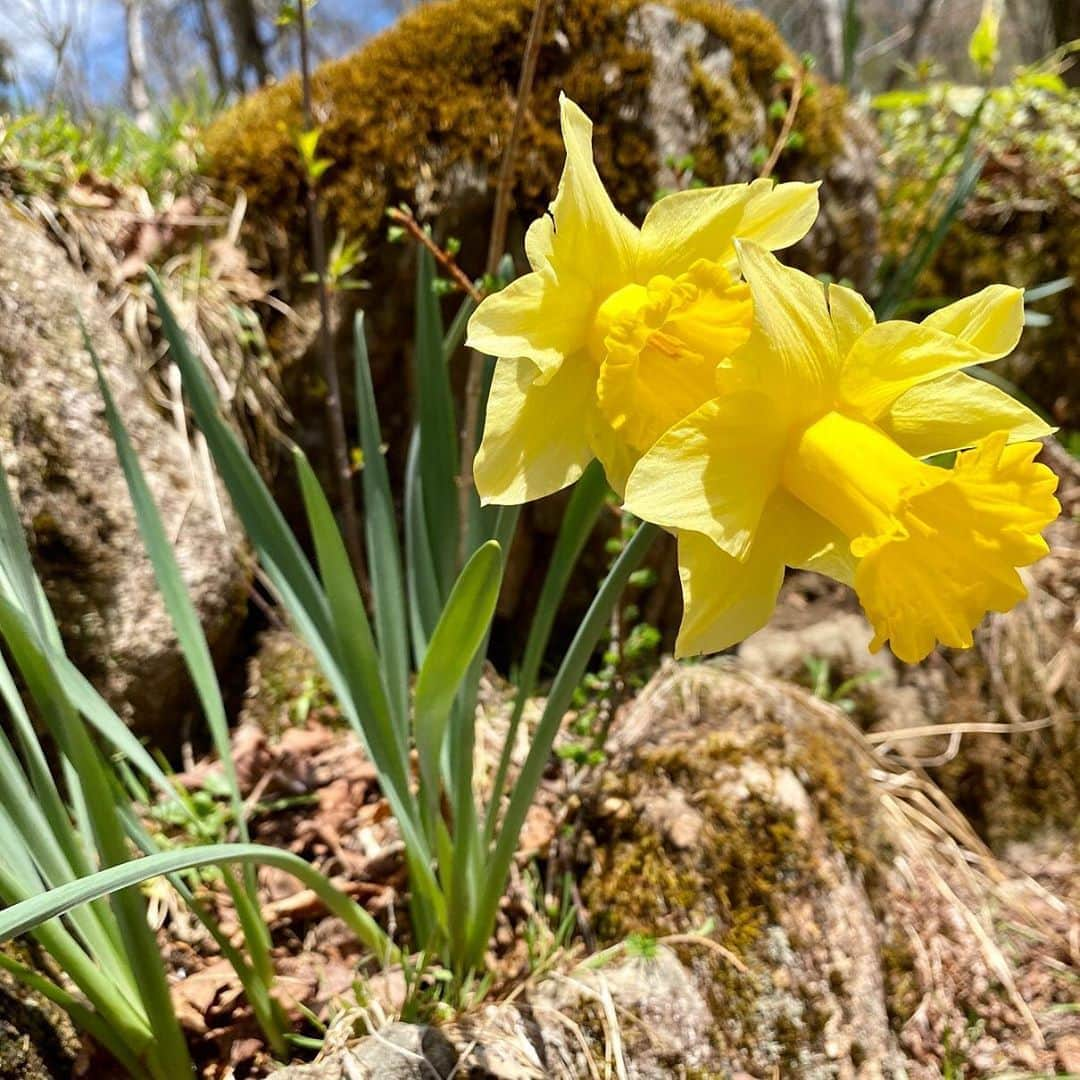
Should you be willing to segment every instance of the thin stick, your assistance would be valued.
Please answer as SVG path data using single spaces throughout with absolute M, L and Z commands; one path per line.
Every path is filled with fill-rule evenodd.
M 549 0 L 536 0 L 524 50 L 512 123 L 498 173 L 486 266 L 487 275 L 494 274 L 505 249 L 513 181 L 513 172 L 525 114 L 535 78 L 540 48 Z M 470 353 L 465 395 L 464 421 L 462 429 L 459 486 L 460 519 L 464 524 L 468 519 L 473 479 L 473 460 L 476 455 L 485 357 L 473 349 Z M 461 563 L 468 557 L 468 529 L 461 530 Z
M 330 295 L 326 277 L 326 247 L 324 225 L 315 185 L 310 179 L 306 185 L 306 199 L 313 269 L 316 276 L 320 316 L 318 347 L 326 389 L 325 405 L 327 430 L 342 519 L 344 541 L 361 589 L 368 592 L 361 535 L 354 494 L 353 478 L 343 413 L 339 375 L 331 335 Z M 306 132 L 315 128 L 312 94 L 306 7 L 308 0 L 300 0 L 297 7 L 304 128 Z
M 388 217 L 406 230 L 413 239 L 427 248 L 443 271 L 449 275 L 463 292 L 467 293 L 477 304 L 482 300 L 483 294 L 461 269 L 451 254 L 436 243 L 432 238 L 419 224 L 411 212 L 398 208 L 392 208 L 387 211 Z
M 800 65 L 794 69 L 790 103 L 782 125 L 781 130 L 766 162 L 760 173 L 759 178 L 768 178 L 772 173 L 786 145 L 792 130 L 796 114 L 802 97 L 804 79 L 802 66 Z

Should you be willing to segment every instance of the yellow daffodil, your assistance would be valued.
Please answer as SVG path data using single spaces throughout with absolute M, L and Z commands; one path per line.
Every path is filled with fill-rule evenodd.
M 996 285 L 933 313 L 921 325 L 897 320 L 878 324 L 859 294 L 785 267 L 759 245 L 741 242 L 737 255 L 753 300 L 753 327 L 748 342 L 720 367 L 719 394 L 665 432 L 635 466 L 626 486 L 626 506 L 638 516 L 677 531 L 685 610 L 677 653 L 718 652 L 763 626 L 771 615 L 786 566 L 816 569 L 853 586 L 875 631 L 873 650 L 888 640 L 899 659 L 915 663 L 939 642 L 960 648 L 972 645 L 972 630 L 987 611 L 1006 611 L 1026 595 L 1016 568 L 1033 563 L 1048 550 L 1040 531 L 1059 514 L 1054 473 L 1034 461 L 1039 438 L 1053 430 L 1008 395 L 960 369 L 1007 355 L 1019 338 L 1023 320 L 1021 291 Z M 937 467 L 922 458 L 960 450 L 951 468 Z
M 667 428 L 716 394 L 717 367 L 749 337 L 752 305 L 746 285 L 739 280 L 734 240 L 748 238 L 771 250 L 786 247 L 804 236 L 818 214 L 817 184 L 758 182 L 674 193 L 654 204 L 639 230 L 615 210 L 593 163 L 590 121 L 574 103 L 563 97 L 560 110 L 567 162 L 551 210 L 529 227 L 524 246 L 532 271 L 483 301 L 470 320 L 468 344 L 499 359 L 489 397 L 483 441 L 474 466 L 475 485 L 485 503 L 513 504 L 539 498 L 572 483 L 595 456 L 601 459 L 611 484 L 620 492 L 634 463 Z

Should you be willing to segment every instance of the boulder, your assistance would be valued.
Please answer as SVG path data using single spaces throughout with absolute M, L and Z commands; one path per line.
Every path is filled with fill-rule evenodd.
M 868 885 L 885 859 L 884 825 L 870 773 L 871 761 L 842 714 L 793 687 L 720 666 L 683 669 L 672 666 L 660 673 L 613 727 L 610 764 L 587 830 L 592 842 L 580 893 L 600 945 L 616 945 L 643 937 L 675 948 L 712 1017 L 704 1040 L 695 1040 L 694 1067 L 713 1072 L 814 1077 L 900 1077 L 903 1072 L 889 1020 L 877 919 Z M 643 1059 L 638 1078 L 670 1076 L 674 1067 L 691 1065 L 684 1046 L 675 1058 Z
M 144 550 L 108 428 L 92 365 L 83 344 L 80 318 L 99 354 L 168 533 L 174 538 L 179 564 L 212 647 L 218 656 L 226 655 L 245 616 L 248 579 L 231 513 L 210 500 L 185 438 L 146 397 L 138 359 L 114 327 L 94 288 L 43 231 L 7 210 L 0 213 L 0 450 L 39 575 L 72 659 L 138 730 L 166 748 L 176 748 L 182 729 L 178 716 L 192 700 L 186 669 Z
M 289 1066 L 274 1073 L 276 1080 L 446 1080 L 455 1070 L 459 1056 L 451 1043 L 437 1028 L 394 1021 L 378 1032 L 340 1048 L 333 1049 L 311 1064 Z

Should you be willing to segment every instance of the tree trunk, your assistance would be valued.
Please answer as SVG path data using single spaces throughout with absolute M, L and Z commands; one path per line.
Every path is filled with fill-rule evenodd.
M 221 47 L 214 21 L 207 0 L 197 0 L 197 7 L 199 23 L 199 34 L 206 47 L 210 68 L 217 93 L 224 98 L 229 88 L 226 76 Z
M 266 48 L 259 31 L 258 19 L 253 0 L 225 0 L 225 8 L 232 36 L 237 65 L 235 82 L 240 93 L 247 89 L 247 74 L 253 72 L 258 86 L 269 80 L 269 68 L 266 55 Z
M 147 57 L 141 9 L 141 0 L 124 0 L 127 59 L 127 99 L 137 125 L 142 131 L 150 131 L 153 125 L 150 109 L 150 99 L 147 84 Z

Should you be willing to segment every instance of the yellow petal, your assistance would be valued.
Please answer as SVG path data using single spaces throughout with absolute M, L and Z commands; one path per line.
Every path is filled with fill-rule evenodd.
M 659 275 L 651 279 L 647 288 L 633 285 L 615 294 L 602 306 L 597 322 L 606 327 L 598 386 L 599 407 L 612 429 L 640 455 L 670 427 L 716 395 L 716 365 L 743 344 L 749 335 L 752 307 L 747 285 L 734 281 L 721 266 L 700 261 L 677 278 Z
M 871 327 L 854 343 L 841 369 L 838 386 L 840 397 L 849 406 L 872 420 L 878 418 L 901 395 L 913 387 L 979 362 L 986 357 L 976 347 L 954 336 L 924 325 L 901 321 L 890 321 Z
M 859 538 L 852 547 L 860 558 L 854 587 L 875 630 L 874 650 L 888 640 L 896 657 L 913 664 L 927 655 L 937 642 L 956 647 L 971 647 L 973 629 L 988 611 L 1007 611 L 1027 594 L 1016 568 L 1031 564 L 1048 551 L 1040 532 L 1061 510 L 1053 494 L 1058 480 L 1051 470 L 1032 461 L 1040 446 L 1036 442 L 1007 445 L 1005 433 L 1000 431 L 959 456 L 952 470 L 930 470 L 944 474 L 939 482 L 912 493 L 897 512 L 904 529 L 886 535 Z
M 500 358 L 527 358 L 549 377 L 566 357 L 584 347 L 589 329 L 591 310 L 588 291 L 576 284 L 562 282 L 548 266 L 540 271 L 523 275 L 498 292 L 484 299 L 469 320 L 467 345 L 485 354 Z
M 710 401 L 665 433 L 636 465 L 626 485 L 625 507 L 642 519 L 670 528 L 702 533 L 735 558 L 743 558 L 749 551 L 763 508 L 776 485 L 779 474 L 786 431 L 764 393 L 743 391 Z
M 819 210 L 819 183 L 786 182 L 774 185 L 772 180 L 759 180 L 751 182 L 749 196 L 740 221 L 735 231 L 736 238 L 751 241 L 771 250 L 783 249 L 801 240 L 812 227 Z
M 551 206 L 552 230 L 550 250 L 545 257 L 561 276 L 567 273 L 590 284 L 602 294 L 630 280 L 637 255 L 639 231 L 616 210 L 597 172 L 592 153 L 592 123 L 580 108 L 564 95 L 560 95 L 562 132 L 567 156 L 557 195 Z M 535 238 L 534 255 L 544 252 L 539 232 Z
M 678 534 L 679 568 L 685 610 L 676 646 L 676 656 L 716 652 L 729 648 L 764 626 L 771 616 L 783 578 L 785 564 L 815 570 L 849 583 L 855 571 L 845 538 L 815 513 L 782 490 L 775 491 L 763 510 L 756 537 L 744 562 L 734 558 L 702 534 L 684 531 Z
M 979 350 L 987 361 L 1000 358 L 1013 350 L 1019 341 L 1024 322 L 1022 290 L 1001 284 L 986 287 L 978 293 L 942 308 L 927 317 L 922 324 L 955 336 Z
M 1015 347 L 1023 326 L 1022 290 L 997 284 L 937 311 L 920 324 L 891 320 L 868 329 L 854 344 L 842 369 L 839 392 L 845 401 L 872 419 L 880 415 L 893 401 L 910 388 L 966 367 L 1000 358 Z
M 643 281 L 654 275 L 662 273 L 674 276 L 686 270 L 697 260 L 724 261 L 733 257 L 733 240 L 751 193 L 750 185 L 744 183 L 719 187 L 692 189 L 671 194 L 661 199 L 650 208 L 642 225 L 637 275 Z
M 980 379 L 958 372 L 912 388 L 900 396 L 878 420 L 878 425 L 911 455 L 923 457 L 969 447 L 996 431 L 1006 431 L 1010 442 L 1039 439 L 1051 434 L 1055 430 L 1032 411 L 1001 390 Z
M 862 296 L 853 290 L 836 284 L 830 284 L 828 288 L 828 305 L 836 336 L 838 356 L 842 364 L 849 353 L 856 340 L 876 322 L 872 309 Z
M 777 398 L 783 397 L 798 411 L 812 411 L 822 399 L 838 365 L 835 335 L 826 302 L 825 290 L 820 282 L 806 274 L 783 265 L 764 248 L 749 242 L 736 242 L 739 262 L 753 298 L 755 332 L 745 349 L 747 365 L 755 371 L 760 384 Z
M 755 544 L 744 562 L 739 561 L 714 544 L 708 537 L 692 532 L 680 532 L 678 538 L 679 571 L 682 587 L 684 612 L 675 648 L 676 657 L 718 652 L 729 648 L 764 626 L 771 616 L 784 575 L 784 562 L 766 545 Z
M 485 504 L 514 505 L 542 497 L 575 482 L 593 456 L 587 438 L 586 416 L 593 410 L 595 369 L 584 355 L 569 357 L 545 384 L 539 384 L 539 370 L 528 360 L 502 360 L 497 364 L 488 401 L 483 439 L 474 464 L 474 477 L 478 493 Z
M 772 496 L 759 527 L 759 535 L 767 529 L 776 532 L 780 539 L 783 561 L 789 566 L 822 574 L 847 585 L 853 584 L 858 559 L 852 555 L 848 538 L 826 519 L 781 489 Z
M 554 230 L 552 217 L 545 214 L 532 222 L 526 232 L 524 244 L 527 259 L 533 271 L 538 271 L 547 266 L 553 253 Z

